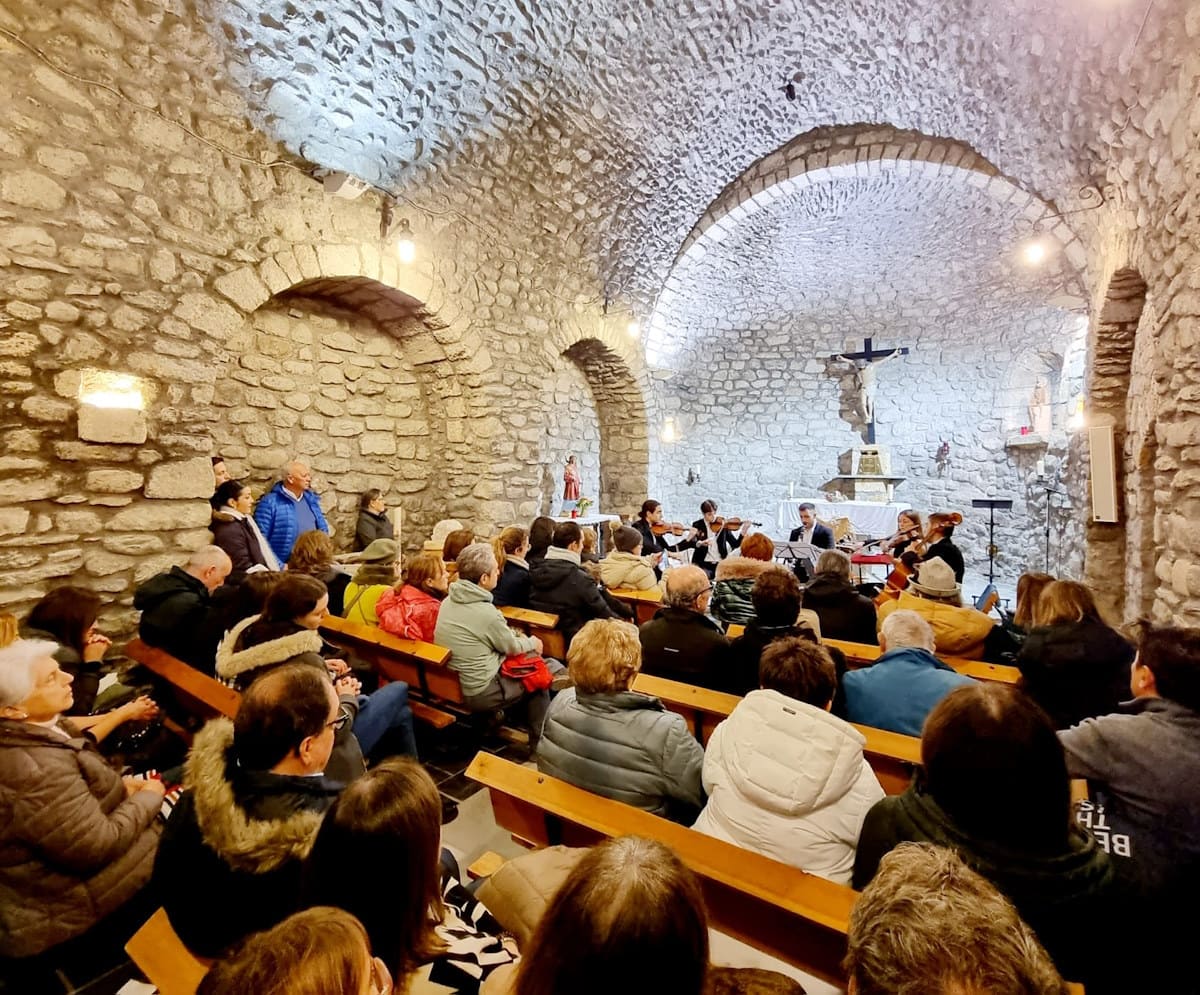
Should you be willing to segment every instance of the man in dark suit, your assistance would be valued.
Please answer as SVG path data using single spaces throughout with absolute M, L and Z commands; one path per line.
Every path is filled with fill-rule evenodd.
M 816 521 L 816 508 L 811 502 L 805 502 L 799 506 L 798 513 L 801 524 L 798 528 L 792 530 L 789 537 L 789 542 L 805 542 L 822 549 L 833 549 L 835 544 L 832 530 Z M 803 583 L 809 579 L 807 564 L 801 560 L 797 560 L 794 569 L 797 576 Z

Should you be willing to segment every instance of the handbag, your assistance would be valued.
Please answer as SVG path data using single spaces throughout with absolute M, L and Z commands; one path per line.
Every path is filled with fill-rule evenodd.
M 501 664 L 500 671 L 501 675 L 520 682 L 527 691 L 534 692 L 550 688 L 554 678 L 542 657 L 532 652 L 509 655 Z

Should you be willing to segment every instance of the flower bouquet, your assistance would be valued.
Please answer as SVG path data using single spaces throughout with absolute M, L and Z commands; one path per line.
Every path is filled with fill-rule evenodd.
M 572 517 L 579 517 L 586 516 L 588 509 L 594 505 L 593 499 L 582 495 L 577 501 L 575 507 L 572 512 Z

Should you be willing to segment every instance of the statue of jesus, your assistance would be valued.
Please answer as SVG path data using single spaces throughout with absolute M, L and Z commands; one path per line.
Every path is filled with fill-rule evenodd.
M 855 369 L 853 375 L 856 389 L 858 393 L 859 408 L 867 425 L 873 424 L 875 412 L 875 399 L 877 376 L 877 366 L 894 359 L 902 354 L 902 350 L 898 348 L 887 355 L 873 361 L 864 359 L 852 359 L 841 353 L 833 358 L 854 364 Z

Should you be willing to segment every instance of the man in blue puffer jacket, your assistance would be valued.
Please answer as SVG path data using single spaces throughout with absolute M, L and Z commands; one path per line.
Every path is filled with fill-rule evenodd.
M 311 469 L 301 461 L 294 460 L 285 465 L 281 475 L 283 479 L 260 499 L 254 513 L 255 522 L 281 563 L 286 563 L 297 537 L 304 532 L 318 530 L 329 533 L 330 529 L 322 512 L 319 498 L 310 488 L 312 477 Z

